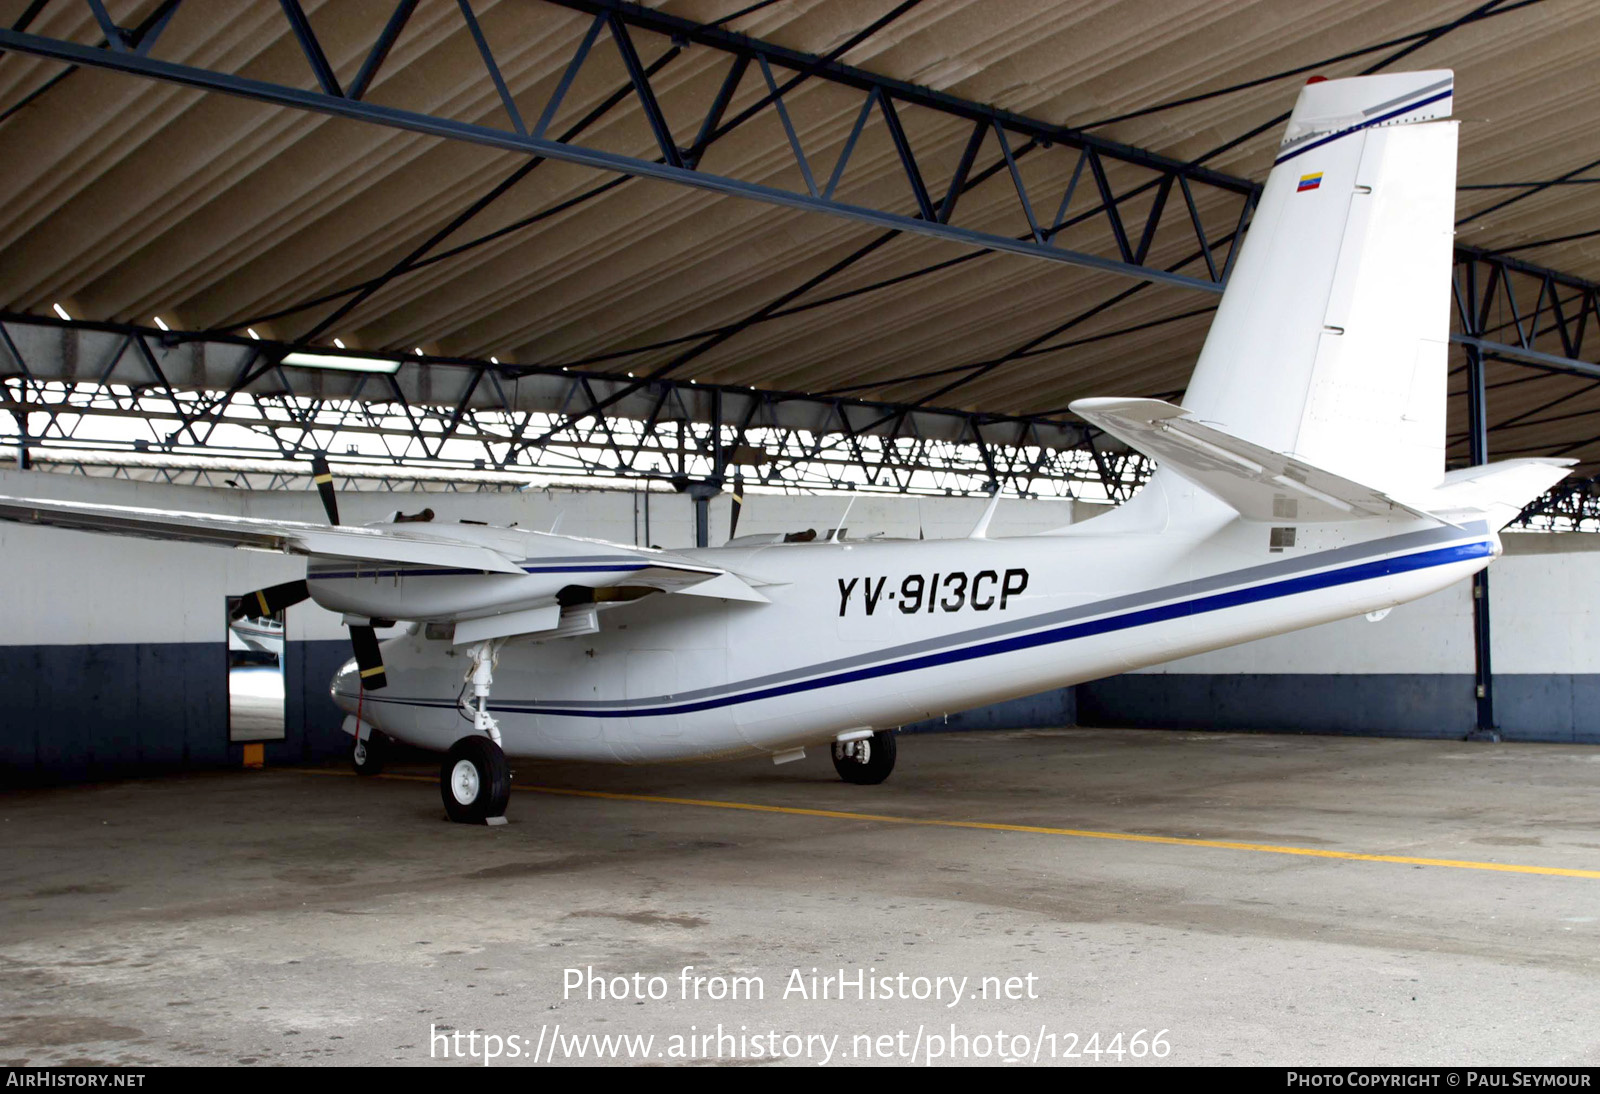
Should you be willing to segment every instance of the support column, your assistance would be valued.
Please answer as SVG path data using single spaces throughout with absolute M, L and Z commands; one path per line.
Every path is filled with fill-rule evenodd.
M 696 547 L 709 547 L 709 502 L 721 492 L 721 482 L 702 481 L 688 484 L 687 490 L 694 504 L 695 518 Z
M 1491 629 L 1489 575 L 1487 570 L 1481 570 L 1472 577 L 1472 598 L 1474 635 L 1476 723 L 1467 740 L 1500 741 L 1494 708 L 1491 651 Z M 1473 466 L 1488 463 L 1486 388 L 1482 354 L 1476 346 L 1468 346 L 1467 351 L 1467 381 L 1470 459 Z

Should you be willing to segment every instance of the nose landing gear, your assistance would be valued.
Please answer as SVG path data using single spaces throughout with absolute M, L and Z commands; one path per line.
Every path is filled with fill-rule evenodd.
M 894 731 L 880 730 L 867 737 L 845 741 L 836 741 L 832 746 L 833 764 L 840 777 L 850 783 L 860 785 L 874 785 L 882 783 L 894 769 L 897 753 Z
M 342 729 L 353 737 L 352 758 L 353 768 L 357 774 L 370 776 L 381 773 L 388 758 L 389 739 L 374 727 L 355 714 L 346 716 Z
M 511 776 L 498 725 L 488 709 L 498 645 L 496 641 L 490 640 L 471 646 L 468 676 L 473 697 L 462 701 L 463 712 L 470 717 L 477 734 L 461 738 L 451 748 L 441 765 L 440 786 L 444 806 L 451 821 L 476 824 L 504 824 L 510 789 Z
M 355 771 L 361 775 L 375 775 L 382 772 L 387 756 L 388 738 L 376 730 L 371 730 L 366 738 L 357 737 L 352 754 L 352 761 Z

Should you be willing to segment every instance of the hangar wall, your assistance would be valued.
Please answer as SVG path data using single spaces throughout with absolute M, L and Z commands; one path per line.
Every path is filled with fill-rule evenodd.
M 298 560 L 267 554 L 0 524 L 0 779 L 88 778 L 240 763 L 241 750 L 226 741 L 225 596 L 300 576 Z M 1459 737 L 1474 721 L 1469 587 L 1465 583 L 1425 600 L 1399 607 L 1380 623 L 1348 621 L 906 727 L 913 730 L 994 729 L 1081 724 Z M 1600 742 L 1600 535 L 1510 534 L 1491 581 L 1497 709 L 1508 739 Z M 693 504 L 683 495 L 619 490 L 543 490 L 513 493 L 341 492 L 341 510 L 354 523 L 430 505 L 443 521 L 464 517 L 547 529 L 560 513 L 562 532 L 634 543 L 651 542 L 671 549 L 693 543 Z M 327 681 L 349 652 L 338 618 L 306 603 L 288 613 L 286 739 L 266 745 L 268 764 L 319 760 L 346 752 L 338 713 L 326 696 Z M 0 492 L 321 521 L 320 505 L 310 492 L 218 490 L 34 472 L 0 471 Z M 859 498 L 845 521 L 857 534 L 945 537 L 966 535 L 984 508 L 980 499 Z M 843 516 L 847 498 L 750 495 L 741 518 L 741 533 L 831 528 Z M 1075 515 L 1071 501 L 1003 502 L 994 521 L 997 534 L 1019 534 L 1069 523 Z M 712 508 L 712 543 L 726 539 L 730 505 L 724 496 Z
M 242 747 L 228 744 L 225 599 L 231 595 L 302 576 L 301 561 L 285 556 L 0 523 L 0 781 L 94 778 L 241 763 Z M 694 503 L 677 493 L 596 489 L 482 493 L 340 491 L 340 513 L 350 524 L 382 519 L 394 510 L 432 507 L 442 521 L 465 518 L 548 530 L 559 515 L 562 533 L 680 549 L 694 544 Z M 327 696 L 327 682 L 350 653 L 339 618 L 306 602 L 287 612 L 286 737 L 265 746 L 268 764 L 312 761 L 346 753 L 348 740 L 338 729 L 342 718 Z M 967 535 L 984 509 L 983 499 L 801 497 L 749 494 L 740 521 L 741 534 L 833 528 L 851 505 L 845 524 L 856 533 L 935 538 Z M 0 493 L 313 521 L 325 520 L 315 493 L 225 490 L 37 472 L 0 471 Z M 1072 522 L 1072 501 L 1001 502 L 992 527 L 997 534 L 1022 534 Z M 1063 693 L 1010 705 L 998 721 L 1061 724 Z M 726 540 L 731 500 L 722 496 L 711 507 L 711 543 Z
M 1471 589 L 1464 581 L 1429 598 L 1397 607 L 1381 621 L 1349 620 L 1185 659 L 1077 687 L 1079 723 L 1088 725 L 1318 732 L 1460 738 L 1475 724 Z M 1502 537 L 1507 553 L 1490 570 L 1495 713 L 1503 736 L 1510 740 L 1600 743 L 1600 534 L 1507 533 Z

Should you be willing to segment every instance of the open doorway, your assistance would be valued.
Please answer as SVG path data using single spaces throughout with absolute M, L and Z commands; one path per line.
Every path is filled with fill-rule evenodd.
M 230 599 L 227 604 L 227 660 L 229 707 L 229 739 L 231 743 L 242 743 L 281 740 L 285 737 L 285 686 L 284 681 L 285 615 L 283 611 L 264 616 L 238 615 L 238 599 Z

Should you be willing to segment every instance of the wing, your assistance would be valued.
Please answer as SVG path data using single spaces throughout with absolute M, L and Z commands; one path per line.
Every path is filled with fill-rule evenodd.
M 275 551 L 309 556 L 308 578 L 318 582 L 372 575 L 372 564 L 396 567 L 396 573 L 445 570 L 471 579 L 472 575 L 513 575 L 525 579 L 508 588 L 505 610 L 480 611 L 470 616 L 430 613 L 426 618 L 455 622 L 458 642 L 522 635 L 585 633 L 594 630 L 597 607 L 625 604 L 647 590 L 767 604 L 768 600 L 751 585 L 764 583 L 673 553 L 574 537 L 483 526 L 432 524 L 331 525 L 82 502 L 0 495 L 0 520 L 152 539 Z M 286 606 L 310 595 L 305 582 L 292 582 L 260 592 L 274 606 Z M 413 618 L 400 602 L 334 609 L 372 618 Z M 584 603 L 558 603 L 558 594 L 573 588 L 591 590 Z
M 385 527 L 340 526 L 81 502 L 0 495 L 0 520 L 163 540 L 260 549 L 342 560 L 357 560 L 447 567 L 499 573 L 522 573 L 522 568 L 497 550 L 447 537 Z

